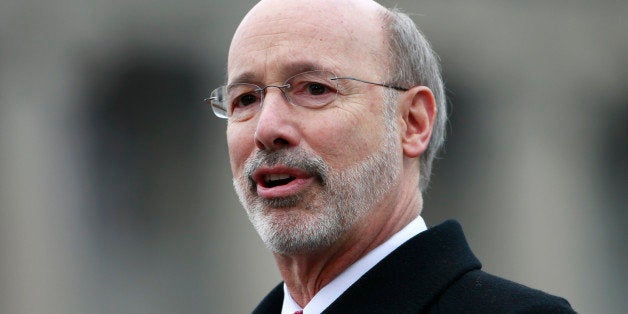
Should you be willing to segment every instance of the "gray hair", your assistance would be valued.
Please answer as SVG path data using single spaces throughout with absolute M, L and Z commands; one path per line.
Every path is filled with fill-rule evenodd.
M 430 88 L 435 97 L 437 111 L 430 141 L 426 150 L 420 157 L 420 178 L 419 187 L 422 192 L 429 186 L 433 162 L 445 141 L 445 128 L 447 117 L 447 112 L 443 81 L 441 75 L 439 60 L 429 43 L 409 16 L 395 8 L 384 11 L 382 18 L 384 26 L 389 37 L 390 84 L 400 86 L 416 86 L 421 85 Z

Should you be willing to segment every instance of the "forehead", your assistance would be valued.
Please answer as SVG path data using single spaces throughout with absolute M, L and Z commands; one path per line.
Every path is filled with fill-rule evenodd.
M 359 18 L 354 14 L 348 14 L 340 10 L 335 11 L 330 9 L 316 8 L 305 10 L 301 7 L 292 5 L 279 10 L 269 10 L 265 8 L 254 9 L 245 17 L 235 34 L 229 51 L 228 64 L 228 74 L 230 82 L 244 78 L 258 81 L 284 78 L 299 72 L 316 69 L 330 70 L 340 75 L 350 74 L 355 75 L 371 72 L 378 72 L 384 67 L 385 47 L 385 39 L 378 15 L 363 16 Z

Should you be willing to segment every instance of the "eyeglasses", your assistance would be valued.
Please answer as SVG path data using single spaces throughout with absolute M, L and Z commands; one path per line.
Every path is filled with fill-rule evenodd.
M 267 85 L 262 87 L 254 84 L 244 83 L 236 83 L 219 87 L 212 91 L 209 98 L 204 99 L 206 103 L 210 104 L 215 115 L 220 118 L 230 119 L 236 121 L 242 121 L 254 116 L 262 106 L 266 90 L 271 87 L 280 89 L 288 102 L 294 105 L 309 108 L 321 108 L 337 99 L 338 95 L 338 80 L 351 80 L 407 92 L 407 88 L 381 83 L 375 83 L 351 77 L 339 77 L 329 71 L 317 70 L 297 74 L 289 78 L 281 85 Z

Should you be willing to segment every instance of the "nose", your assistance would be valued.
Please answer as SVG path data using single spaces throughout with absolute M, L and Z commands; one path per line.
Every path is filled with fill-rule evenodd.
M 254 140 L 257 147 L 262 150 L 273 151 L 298 145 L 300 137 L 297 126 L 297 121 L 294 117 L 294 106 L 288 102 L 281 88 L 273 88 L 266 90 L 261 108 L 259 110 L 257 124 L 254 136 Z

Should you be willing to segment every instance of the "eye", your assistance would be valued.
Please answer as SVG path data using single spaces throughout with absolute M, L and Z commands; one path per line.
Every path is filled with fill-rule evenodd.
M 333 73 L 326 71 L 321 71 L 315 70 L 301 73 L 294 76 L 286 81 L 289 86 L 286 90 L 286 96 L 291 103 L 298 106 L 313 108 L 320 108 L 334 101 L 338 95 L 337 88 L 337 84 L 331 79 L 335 77 Z
M 251 111 L 250 108 L 255 108 L 261 101 L 261 93 L 259 89 L 256 85 L 250 84 L 240 83 L 242 84 L 233 84 L 229 86 L 228 92 L 228 96 L 230 107 L 229 109 L 231 114 L 235 116 L 238 116 Z M 252 110 L 253 113 L 256 110 Z
M 299 97 L 318 98 L 332 94 L 335 94 L 336 92 L 335 88 L 331 87 L 331 84 L 326 83 L 321 80 L 312 80 L 310 81 L 301 81 L 293 82 L 290 89 L 290 93 Z
M 312 95 L 322 95 L 329 91 L 329 88 L 325 85 L 320 83 L 312 82 L 313 83 L 309 83 L 306 87 L 308 93 Z
M 259 97 L 255 94 L 253 94 L 249 93 L 238 97 L 235 101 L 235 107 L 246 107 L 253 104 L 257 103 L 259 101 Z

